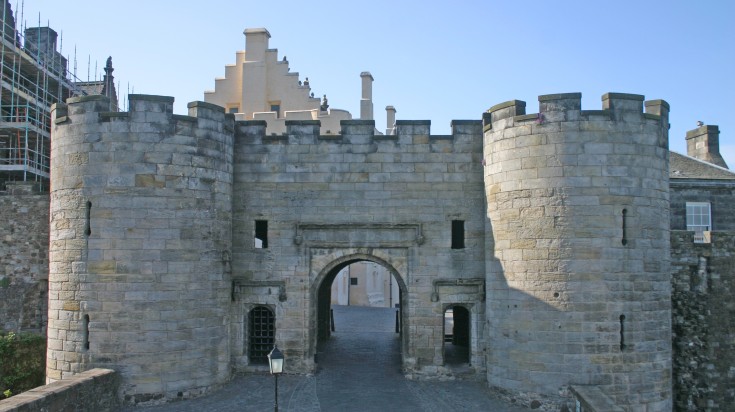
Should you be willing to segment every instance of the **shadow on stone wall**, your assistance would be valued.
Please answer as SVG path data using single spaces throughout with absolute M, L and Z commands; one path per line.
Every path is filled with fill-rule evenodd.
M 735 299 L 735 232 L 711 232 L 711 243 L 694 243 L 693 232 L 685 231 L 671 231 L 672 259 L 672 326 L 674 407 L 675 411 L 710 411 L 727 409 L 728 405 L 735 405 Z

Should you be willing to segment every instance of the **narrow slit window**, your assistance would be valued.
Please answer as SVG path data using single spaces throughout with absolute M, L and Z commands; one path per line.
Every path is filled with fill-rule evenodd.
M 625 326 L 624 323 L 626 318 L 624 314 L 621 314 L 619 318 L 620 324 L 620 348 L 621 352 L 625 350 L 626 346 L 624 336 L 624 330 Z
M 93 202 L 89 201 L 86 204 L 86 210 L 85 217 L 86 221 L 85 228 L 85 234 L 88 238 L 91 234 L 91 213 L 92 203 Z
M 465 239 L 464 220 L 452 220 L 452 238 L 451 249 L 461 249 L 465 248 Z
M 90 318 L 88 314 L 85 314 L 83 318 L 83 330 L 84 348 L 85 350 L 89 350 L 90 346 L 89 339 L 89 328 Z
M 268 221 L 264 220 L 255 220 L 255 248 L 260 249 L 264 249 L 268 248 Z
M 626 225 L 627 209 L 622 209 L 622 238 L 621 242 L 623 246 L 627 246 L 628 242 L 626 230 Z

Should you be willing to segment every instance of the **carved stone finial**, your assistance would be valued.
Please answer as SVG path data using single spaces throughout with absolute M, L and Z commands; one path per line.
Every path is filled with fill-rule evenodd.
M 329 107 L 328 100 L 326 95 L 323 95 L 322 104 L 321 102 L 320 110 L 323 111 L 327 111 Z
M 105 69 L 106 74 L 111 74 L 114 69 L 113 69 L 112 65 L 112 61 L 111 56 L 109 56 L 106 61 Z

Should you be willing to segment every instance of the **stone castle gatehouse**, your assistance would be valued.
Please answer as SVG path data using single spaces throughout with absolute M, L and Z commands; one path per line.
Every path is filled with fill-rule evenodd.
M 666 410 L 672 406 L 668 106 L 663 100 L 645 101 L 641 95 L 610 93 L 603 96 L 601 110 L 582 110 L 580 93 L 539 96 L 540 114 L 526 114 L 523 101 L 510 101 L 493 107 L 479 120 L 453 121 L 451 135 L 430 135 L 430 121 L 397 121 L 393 135 L 376 135 L 373 120 L 342 120 L 340 134 L 321 135 L 319 120 L 286 121 L 286 134 L 266 134 L 266 121 L 237 121 L 221 107 L 202 102 L 189 103 L 189 116 L 173 115 L 173 97 L 129 95 L 130 111 L 110 113 L 105 97 L 77 97 L 53 108 L 48 345 L 48 379 L 59 379 L 93 367 L 111 367 L 123 374 L 123 396 L 130 403 L 195 396 L 228 381 L 232 371 L 260 370 L 253 360 L 263 348 L 252 340 L 253 316 L 272 322 L 275 340 L 294 372 L 314 372 L 317 341 L 329 336 L 330 285 L 339 271 L 353 262 L 368 261 L 382 265 L 396 278 L 400 291 L 401 349 L 404 374 L 419 377 L 452 376 L 443 358 L 445 308 L 459 306 L 469 312 L 469 364 L 474 375 L 508 396 L 521 395 L 555 405 L 567 403 L 569 385 L 596 385 L 617 402 L 633 409 Z

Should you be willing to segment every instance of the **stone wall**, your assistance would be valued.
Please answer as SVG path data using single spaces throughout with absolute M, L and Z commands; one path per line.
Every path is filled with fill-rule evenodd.
M 725 410 L 735 404 L 735 299 L 735 232 L 712 232 L 712 243 L 693 243 L 693 232 L 681 231 L 671 231 L 672 259 L 672 309 L 674 406 L 676 411 L 714 411 Z
M 596 385 L 619 404 L 633 409 L 664 410 L 671 407 L 670 314 L 668 190 L 668 105 L 662 101 L 646 101 L 647 111 L 643 112 L 644 96 L 612 93 L 603 96 L 603 110 L 581 110 L 581 93 L 539 96 L 540 113 L 526 115 L 524 101 L 511 101 L 492 107 L 485 116 L 484 158 L 488 224 L 487 241 L 495 256 L 488 256 L 487 282 L 488 384 L 511 393 L 539 393 L 549 397 L 568 396 L 567 384 Z
M 230 378 L 229 333 L 229 310 L 231 290 L 229 267 L 230 245 L 233 120 L 221 107 L 201 102 L 189 104 L 189 116 L 173 116 L 173 97 L 129 95 L 130 111 L 108 113 L 109 101 L 101 96 L 74 97 L 52 109 L 51 186 L 51 212 L 47 381 L 58 380 L 97 366 L 121 370 L 122 395 L 127 403 L 153 403 L 198 396 L 224 383 Z
M 47 300 L 49 216 L 49 196 L 35 191 L 32 183 L 24 184 L 20 183 L 14 184 L 8 183 L 6 192 L 0 192 L 0 231 L 0 330 L 18 332 L 22 331 L 45 334 L 47 321 Z
M 302 372 L 313 371 L 318 334 L 329 334 L 323 323 L 328 313 L 329 285 L 339 269 L 352 262 L 367 260 L 385 267 L 396 278 L 401 289 L 403 366 L 407 373 L 434 374 L 443 367 L 443 310 L 447 304 L 462 303 L 471 310 L 473 341 L 471 345 L 472 365 L 480 372 L 484 366 L 482 336 L 484 269 L 484 201 L 481 167 L 481 125 L 479 121 L 454 121 L 452 136 L 431 136 L 429 121 L 398 121 L 396 135 L 378 136 L 374 134 L 374 121 L 343 121 L 340 135 L 319 135 L 319 121 L 287 121 L 288 133 L 282 136 L 267 135 L 265 122 L 237 122 L 233 199 L 233 277 L 243 285 L 239 290 L 240 306 L 236 306 L 233 329 L 240 337 L 232 343 L 241 365 L 247 363 L 242 336 L 247 336 L 245 317 L 250 303 L 272 305 L 276 314 L 276 341 L 289 359 L 290 367 Z M 254 246 L 255 220 L 268 221 L 268 247 L 260 249 Z M 463 248 L 452 248 L 452 220 L 464 221 Z M 435 281 L 465 279 L 478 283 L 449 287 Z M 283 296 L 274 282 L 282 282 Z
M 44 385 L 14 396 L 9 399 L 0 401 L 0 412 L 26 412 L 49 411 L 82 411 L 111 412 L 118 411 L 120 403 L 118 397 L 118 392 L 120 381 L 118 372 L 107 369 L 93 369 L 63 380 Z
M 735 188 L 735 181 L 718 181 L 714 182 L 689 179 L 671 179 L 671 188 L 670 204 L 671 216 L 671 230 L 686 230 L 686 202 L 709 202 L 711 207 L 712 231 L 735 231 L 735 225 Z
M 429 121 L 397 121 L 395 135 L 375 136 L 374 121 L 344 120 L 339 135 L 321 135 L 319 121 L 288 121 L 285 135 L 269 135 L 263 121 L 236 122 L 220 108 L 203 102 L 190 103 L 190 116 L 172 115 L 172 97 L 131 95 L 129 113 L 107 113 L 104 97 L 79 97 L 53 109 L 52 188 L 50 203 L 48 379 L 52 381 L 103 365 L 121 371 L 121 395 L 129 403 L 154 403 L 200 395 L 228 381 L 232 369 L 249 372 L 247 314 L 257 304 L 275 312 L 275 343 L 285 352 L 292 372 L 314 372 L 318 339 L 329 336 L 328 318 L 332 280 L 347 265 L 363 260 L 384 266 L 400 287 L 402 368 L 408 377 L 452 375 L 443 358 L 443 310 L 458 304 L 470 313 L 470 364 L 475 376 L 486 376 L 491 386 L 531 407 L 561 406 L 571 401 L 568 384 L 593 385 L 623 407 L 665 410 L 671 406 L 671 272 L 668 259 L 673 256 L 677 370 L 677 402 L 715 408 L 733 401 L 731 361 L 717 362 L 733 353 L 732 323 L 715 323 L 714 312 L 731 322 L 732 237 L 714 237 L 714 245 L 689 245 L 687 235 L 669 235 L 668 105 L 662 101 L 643 102 L 643 96 L 612 93 L 603 97 L 603 110 L 581 110 L 581 96 L 574 94 L 540 96 L 540 114 L 526 115 L 524 102 L 514 101 L 495 106 L 481 121 L 454 121 L 451 136 L 431 135 Z M 30 194 L 4 199 L 16 214 L 29 210 Z M 9 252 L 34 257 L 32 249 Z

